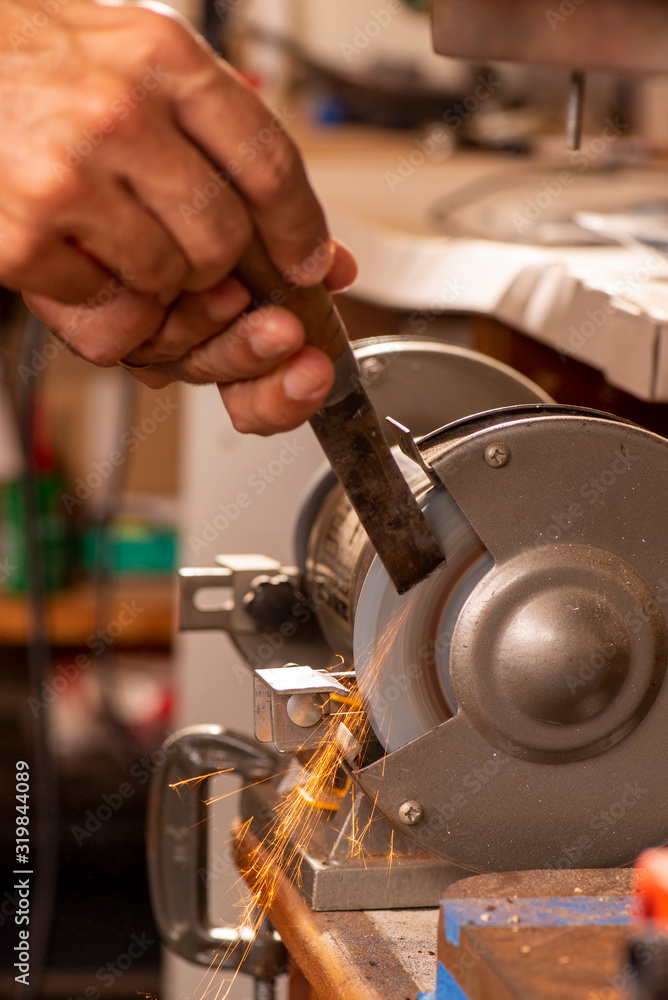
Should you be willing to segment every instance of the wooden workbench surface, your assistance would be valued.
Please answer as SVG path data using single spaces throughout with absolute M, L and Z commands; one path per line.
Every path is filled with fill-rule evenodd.
M 289 880 L 272 870 L 267 881 L 276 880 L 276 894 L 267 912 L 290 954 L 292 967 L 290 1000 L 415 1000 L 417 994 L 434 988 L 436 969 L 436 942 L 438 910 L 315 912 L 310 909 Z M 253 854 L 252 868 L 257 870 L 258 852 L 263 865 L 266 861 L 258 842 L 250 831 L 242 830 L 241 838 L 237 840 L 237 861 L 248 883 L 253 887 L 253 871 L 249 871 L 248 857 Z
M 448 926 L 438 933 L 438 955 L 449 975 L 441 974 L 446 995 L 464 996 L 471 1000 L 628 1000 L 628 952 L 630 905 L 634 888 L 634 873 L 626 869 L 515 872 L 473 876 L 453 885 L 446 893 L 444 912 Z
M 627 997 L 621 972 L 628 960 L 628 901 L 633 890 L 633 873 L 626 870 L 530 872 L 471 877 L 455 884 L 446 894 L 450 922 L 460 919 L 455 936 L 438 928 L 438 909 L 334 912 L 312 912 L 291 882 L 272 867 L 254 835 L 242 828 L 237 839 L 237 863 L 251 888 L 256 887 L 254 872 L 262 870 L 263 886 L 274 883 L 276 891 L 267 912 L 285 945 L 291 960 L 290 1000 L 410 1000 L 434 990 L 439 958 L 445 994 L 485 1000 L 602 1000 L 615 983 L 619 1000 Z M 561 917 L 559 906 L 573 912 L 572 920 Z

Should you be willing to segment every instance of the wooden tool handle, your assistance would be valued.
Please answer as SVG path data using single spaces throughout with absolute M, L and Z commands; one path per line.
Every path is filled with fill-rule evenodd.
M 235 273 L 250 292 L 257 305 L 271 303 L 287 308 L 301 319 L 306 331 L 308 343 L 323 351 L 335 362 L 349 347 L 347 333 L 330 295 L 323 284 L 305 288 L 299 287 L 281 275 L 271 260 L 261 240 L 256 236 L 235 268 Z
M 334 385 L 323 405 L 309 422 L 397 591 L 403 593 L 422 580 L 444 561 L 442 550 L 394 459 L 375 411 L 363 386 L 345 328 L 331 297 L 322 284 L 308 288 L 297 287 L 284 279 L 275 268 L 257 236 L 235 269 L 237 275 L 253 296 L 256 306 L 271 302 L 289 309 L 301 319 L 306 331 L 307 342 L 325 352 L 334 362 L 336 375 Z

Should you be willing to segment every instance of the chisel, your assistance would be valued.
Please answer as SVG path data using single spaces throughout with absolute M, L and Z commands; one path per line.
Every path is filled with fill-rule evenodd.
M 308 343 L 326 353 L 334 363 L 336 373 L 333 388 L 322 406 L 310 421 L 316 436 L 398 593 L 404 593 L 425 578 L 446 559 L 397 463 L 384 435 L 377 415 L 364 388 L 343 322 L 329 293 L 322 284 L 307 288 L 297 287 L 278 272 L 257 235 L 235 269 L 236 275 L 251 293 L 256 307 L 272 302 L 291 310 L 304 324 Z

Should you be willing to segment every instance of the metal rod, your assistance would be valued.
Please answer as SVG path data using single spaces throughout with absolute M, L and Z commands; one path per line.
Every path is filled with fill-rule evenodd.
M 254 1000 L 274 1000 L 275 996 L 275 979 L 255 979 Z
M 571 75 L 567 106 L 566 129 L 566 148 L 570 150 L 577 150 L 581 147 L 582 124 L 585 84 L 585 73 L 575 69 Z

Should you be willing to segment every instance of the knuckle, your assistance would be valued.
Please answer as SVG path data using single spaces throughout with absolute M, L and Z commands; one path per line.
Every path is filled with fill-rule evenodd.
M 194 349 L 182 359 L 186 367 L 187 373 L 187 381 L 196 384 L 208 384 L 214 381 L 215 376 L 212 374 L 211 367 L 203 357 L 201 351 Z
M 124 72 L 96 69 L 85 73 L 80 80 L 75 93 L 69 92 L 68 113 L 68 120 L 70 131 L 69 142 L 75 142 L 91 131 L 94 144 L 104 136 L 100 124 L 105 123 L 105 130 L 117 127 L 124 99 L 132 87 L 132 81 Z M 106 126 L 106 119 L 110 120 L 110 125 Z
M 25 183 L 29 183 L 31 192 L 57 191 L 61 198 L 66 197 L 87 174 L 87 161 L 98 154 L 119 130 L 133 134 L 141 132 L 146 126 L 146 113 L 139 100 L 132 100 L 132 82 L 120 73 L 94 72 L 81 77 L 76 88 L 68 88 L 67 113 L 43 131 L 38 154 L 26 166 L 29 177 Z
M 76 105 L 73 109 L 73 120 L 78 121 L 79 125 L 84 127 L 96 126 L 99 121 L 110 113 L 114 101 L 122 94 L 125 87 L 125 79 L 121 74 L 105 73 L 96 73 L 89 75 L 85 82 L 85 86 L 77 96 Z
M 16 180 L 26 219 L 38 224 L 54 222 L 54 215 L 64 208 L 71 205 L 80 197 L 82 181 L 77 171 L 62 164 L 62 152 L 52 157 L 34 157 L 30 162 L 25 163 L 21 178 Z M 24 239 L 28 246 L 32 245 L 37 237 L 31 236 Z
M 252 399 L 248 390 L 248 386 L 240 382 L 232 382 L 225 384 L 219 384 L 219 390 L 225 407 L 235 430 L 241 434 L 262 433 L 261 427 L 253 412 Z
M 258 393 L 254 402 L 253 412 L 250 416 L 253 425 L 250 431 L 266 436 L 272 434 L 291 430 L 301 422 L 289 408 L 280 408 L 272 404 L 272 400 L 265 398 L 262 394 Z
M 237 262 L 253 236 L 253 228 L 248 214 L 239 212 L 234 218 L 234 226 L 230 228 L 230 217 L 223 220 L 224 232 L 209 232 L 205 234 L 208 238 L 188 248 L 189 257 L 196 274 L 195 281 L 197 285 L 196 291 L 205 291 L 226 277 Z
M 180 288 L 188 271 L 186 263 L 180 256 L 175 253 L 167 255 L 158 254 L 153 260 L 147 258 L 135 262 L 133 269 L 135 276 L 131 283 L 133 290 L 147 294 L 158 294 L 168 288 Z
M 278 132 L 271 141 L 266 145 L 260 165 L 260 175 L 257 181 L 256 196 L 260 203 L 267 202 L 272 202 L 284 195 L 291 189 L 296 179 L 303 171 L 301 158 L 295 146 L 284 133 Z
M 182 25 L 175 14 L 158 12 L 138 7 L 133 9 L 133 54 L 139 72 L 143 68 L 147 68 L 151 63 L 160 60 L 170 62 L 175 59 L 181 61 L 188 55 L 192 57 L 192 48 L 198 47 L 187 29 Z
M 118 87 L 112 99 L 108 102 L 104 114 L 99 117 L 97 121 L 103 121 L 106 117 L 110 122 L 109 130 L 111 139 L 117 134 L 125 144 L 141 139 L 151 127 L 153 121 L 150 108 L 145 103 L 150 94 L 142 84 L 135 84 L 130 80 L 125 80 L 122 85 Z

